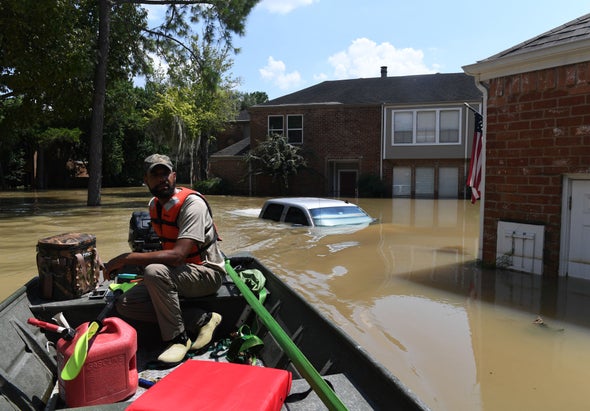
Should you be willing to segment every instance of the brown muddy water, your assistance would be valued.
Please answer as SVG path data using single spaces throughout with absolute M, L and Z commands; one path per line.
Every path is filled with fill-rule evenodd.
M 475 265 L 478 243 L 479 206 L 457 200 L 361 199 L 355 201 L 380 222 L 357 231 L 341 232 L 290 227 L 256 219 L 263 198 L 209 196 L 226 254 L 249 250 L 388 368 L 434 410 L 470 411 L 475 410 L 581 410 L 590 408 L 590 399 L 586 385 L 590 379 L 590 284 L 581 280 L 542 281 L 542 277 L 506 271 L 482 270 Z M 36 274 L 35 247 L 38 239 L 66 232 L 95 233 L 99 252 L 103 260 L 129 250 L 127 239 L 131 211 L 145 209 L 149 197 L 146 188 L 104 189 L 101 207 L 86 207 L 86 191 L 0 192 L 0 298 L 4 298 Z M 545 322 L 544 327 L 533 323 L 539 314 Z

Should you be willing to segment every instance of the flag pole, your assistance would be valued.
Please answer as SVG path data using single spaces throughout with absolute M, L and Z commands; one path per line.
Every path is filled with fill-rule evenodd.
M 478 110 L 475 109 L 466 102 L 464 102 L 464 105 L 470 110 L 475 113 L 480 114 Z

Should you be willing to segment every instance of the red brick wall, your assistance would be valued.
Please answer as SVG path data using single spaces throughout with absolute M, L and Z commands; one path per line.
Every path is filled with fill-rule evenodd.
M 562 176 L 566 173 L 590 173 L 590 62 L 587 62 L 494 79 L 490 81 L 487 112 L 487 126 L 484 228 L 483 237 L 483 261 L 494 265 L 496 257 L 496 229 L 499 220 L 545 225 L 544 272 L 548 275 L 557 275 L 559 260 L 562 182 Z
M 227 182 L 230 182 L 231 186 L 232 194 L 241 195 L 250 195 L 248 172 L 248 167 L 246 162 L 240 157 L 211 157 L 209 164 L 209 178 L 213 178 L 216 177 L 221 178 Z
M 251 122 L 251 137 L 253 146 L 267 137 L 267 115 L 279 115 L 296 114 L 303 115 L 303 151 L 309 170 L 303 171 L 291 178 L 297 180 L 297 184 L 290 184 L 288 193 L 280 192 L 279 182 L 273 184 L 268 178 L 257 178 L 255 195 L 274 195 L 278 194 L 323 196 L 330 195 L 330 160 L 350 160 L 357 163 L 359 175 L 370 173 L 379 175 L 381 106 L 370 106 L 342 107 L 336 105 L 330 106 L 268 107 L 254 108 L 250 110 Z
M 213 152 L 223 149 L 241 140 L 247 136 L 244 130 L 244 123 L 234 122 L 227 124 L 225 129 L 217 133 L 215 137 L 214 146 L 209 151 Z

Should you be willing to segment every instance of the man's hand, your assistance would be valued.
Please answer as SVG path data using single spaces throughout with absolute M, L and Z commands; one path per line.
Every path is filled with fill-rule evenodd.
M 120 270 L 125 266 L 133 266 L 135 265 L 144 267 L 150 264 L 158 263 L 170 266 L 178 266 L 184 264 L 192 248 L 194 241 L 190 239 L 183 239 L 176 240 L 174 248 L 170 250 L 161 250 L 143 253 L 139 252 L 124 253 L 112 259 L 104 264 L 103 274 L 105 279 L 113 277 Z
M 113 278 L 117 271 L 118 271 L 126 265 L 125 261 L 131 253 L 124 253 L 112 259 L 104 264 L 104 268 L 103 273 L 105 279 Z

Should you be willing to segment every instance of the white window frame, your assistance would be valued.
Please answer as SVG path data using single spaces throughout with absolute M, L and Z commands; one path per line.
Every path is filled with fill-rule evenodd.
M 268 115 L 267 120 L 267 131 L 268 135 L 277 135 L 286 136 L 288 144 L 298 145 L 303 144 L 303 129 L 304 131 L 303 123 L 304 119 L 302 114 L 289 114 L 287 115 Z M 301 127 L 293 127 L 289 128 L 289 119 L 293 117 L 301 117 Z M 282 123 L 282 128 L 271 128 L 271 118 L 280 118 Z M 291 131 L 300 131 L 300 141 L 294 141 L 291 135 Z
M 288 114 L 286 119 L 287 141 L 290 144 L 296 145 L 299 144 L 303 144 L 303 123 L 304 119 L 302 114 Z M 294 128 L 296 127 L 290 128 L 289 125 L 289 118 L 291 118 L 292 117 L 300 117 L 301 119 L 301 127 L 299 128 Z M 290 131 L 300 131 L 301 133 L 300 141 L 292 141 L 291 135 Z
M 391 110 L 391 146 L 413 146 L 442 145 L 458 145 L 462 144 L 462 110 L 459 108 L 425 108 L 421 109 L 411 109 Z M 458 113 L 457 130 L 458 134 L 456 142 L 440 142 L 441 120 L 441 112 L 454 112 Z M 395 140 L 395 116 L 399 113 L 408 113 L 412 115 L 413 130 L 412 131 L 412 142 L 396 143 Z M 418 136 L 421 132 L 418 128 L 417 121 L 419 114 L 425 114 L 435 112 L 435 136 L 434 141 L 419 141 Z

